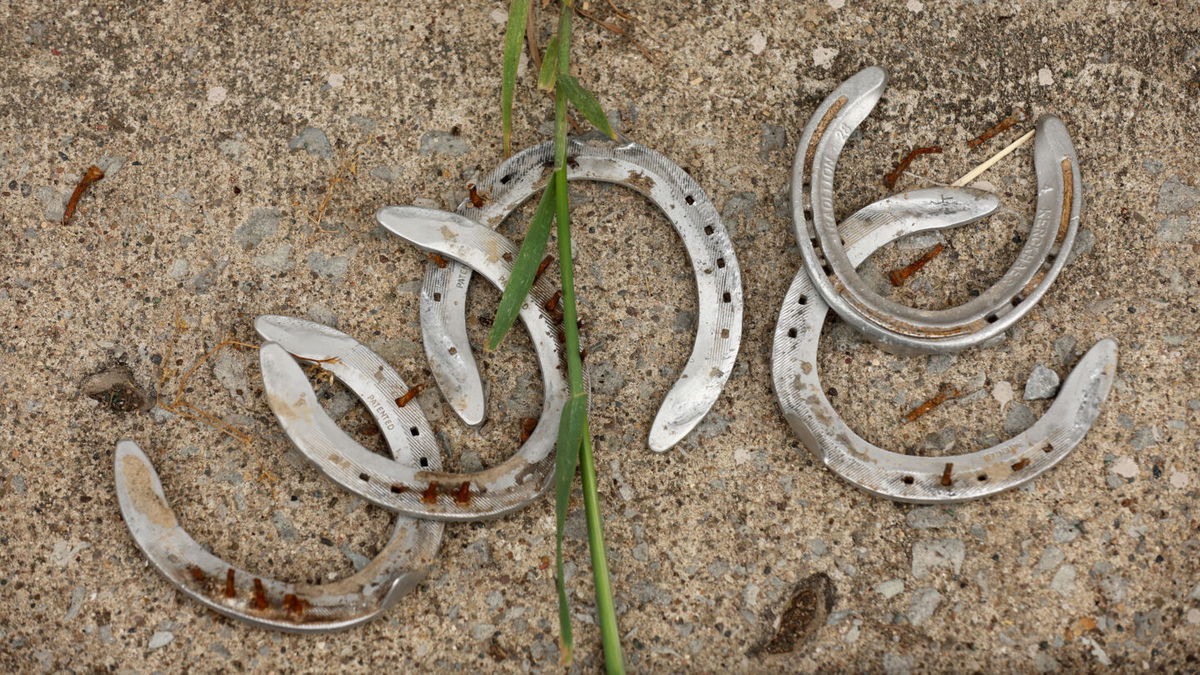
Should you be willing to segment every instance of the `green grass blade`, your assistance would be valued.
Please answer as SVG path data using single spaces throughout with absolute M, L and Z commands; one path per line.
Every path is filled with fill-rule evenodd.
M 564 91 L 569 101 L 598 129 L 616 141 L 616 135 L 597 99 L 579 83 L 577 79 L 567 74 L 560 74 L 558 78 L 558 87 Z
M 570 495 L 576 473 L 582 436 L 587 416 L 587 396 L 581 393 L 570 397 L 564 407 L 560 421 L 556 447 L 555 485 L 556 491 L 555 509 L 556 521 L 556 581 L 559 604 L 560 638 L 564 663 L 570 663 L 573 641 L 570 614 L 565 586 L 562 549 L 566 517 L 569 507 Z
M 585 510 L 589 548 L 591 555 L 596 602 L 603 649 L 606 673 L 610 675 L 620 675 L 624 673 L 623 653 L 619 637 L 604 540 L 602 518 L 600 512 L 597 475 L 595 469 L 590 431 L 585 419 L 582 435 L 579 462 L 579 471 Z
M 554 184 L 550 182 L 543 191 L 525 237 L 513 266 L 508 283 L 505 288 L 485 346 L 489 350 L 495 349 L 513 325 L 532 285 L 541 262 L 548 239 L 555 211 Z
M 517 71 L 524 40 L 529 4 L 529 0 L 512 0 L 510 5 L 504 45 L 502 68 L 502 128 L 503 148 L 506 156 L 511 154 L 512 109 Z
M 557 71 L 558 49 L 558 37 L 556 34 L 549 42 L 547 46 L 541 69 L 539 73 L 537 86 L 541 89 L 547 91 L 553 91 L 555 86 Z

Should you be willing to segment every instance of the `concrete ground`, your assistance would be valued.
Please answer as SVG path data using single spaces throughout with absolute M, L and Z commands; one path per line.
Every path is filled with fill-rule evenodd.
M 592 185 L 574 187 L 579 285 L 594 384 L 593 419 L 613 578 L 628 666 L 638 671 L 955 671 L 1196 670 L 1200 656 L 1200 362 L 1200 167 L 1196 159 L 1200 89 L 1200 11 L 1194 1 L 674 3 L 626 0 L 637 39 L 655 58 L 588 20 L 577 20 L 576 71 L 630 136 L 685 166 L 723 212 L 745 274 L 746 320 L 739 366 L 706 422 L 679 448 L 659 456 L 644 447 L 653 412 L 686 358 L 696 307 L 685 251 L 660 214 L 632 192 Z M 224 350 L 187 380 L 187 400 L 251 436 L 247 443 L 151 404 L 173 399 L 182 372 L 225 337 L 256 343 L 251 321 L 261 313 L 294 314 L 332 323 L 376 347 L 411 382 L 428 380 L 415 311 L 425 257 L 376 228 L 371 214 L 385 204 L 456 205 L 470 180 L 499 162 L 499 54 L 506 5 L 501 2 L 5 2 L 0 7 L 0 390 L 0 664 L 12 671 L 104 670 L 557 670 L 557 623 L 552 581 L 553 517 L 550 499 L 496 522 L 448 526 L 443 551 L 426 582 L 381 620 L 346 633 L 308 638 L 253 629 L 217 616 L 184 597 L 148 566 L 123 525 L 113 492 L 113 444 L 128 436 L 148 449 L 183 525 L 221 557 L 286 580 L 344 576 L 385 541 L 389 517 L 322 479 L 290 450 L 265 405 L 253 353 Z M 820 366 L 837 408 L 871 442 L 932 455 L 979 449 L 1027 425 L 1048 403 L 1022 397 L 1038 363 L 1064 376 L 1082 351 L 1104 336 L 1120 341 L 1120 376 L 1093 430 L 1061 466 L 1022 490 L 948 509 L 906 507 L 859 493 L 813 461 L 783 421 L 770 386 L 769 346 L 779 302 L 801 260 L 792 240 L 787 191 L 795 142 L 813 107 L 843 79 L 870 63 L 890 70 L 890 89 L 843 156 L 837 181 L 843 214 L 888 194 L 880 179 L 909 148 L 938 143 L 946 152 L 919 158 L 898 188 L 954 180 L 1029 127 L 1024 121 L 975 151 L 965 143 L 1012 112 L 1060 114 L 1079 149 L 1086 202 L 1076 259 L 1001 345 L 949 357 L 893 358 L 837 325 L 828 328 Z M 959 302 L 995 281 L 1015 256 L 1031 215 L 1035 186 L 1028 146 L 982 178 L 1004 199 L 1005 214 L 943 236 L 948 249 L 893 297 L 931 308 Z M 485 360 L 491 422 L 478 432 L 458 426 L 432 387 L 419 401 L 448 439 L 452 467 L 492 462 L 513 450 L 522 420 L 540 409 L 539 381 L 527 340 L 521 335 Z M 580 513 L 568 523 L 579 672 L 600 665 Z M 523 75 L 518 92 L 515 146 L 547 141 L 552 108 Z M 365 413 L 342 389 L 321 387 L 344 427 L 374 445 Z M 866 264 L 868 279 L 918 256 L 930 239 L 888 247 Z M 945 382 L 968 394 L 907 425 L 899 417 Z M 107 170 L 63 226 L 63 203 L 90 164 Z M 482 337 L 498 294 L 476 283 L 468 323 Z M 137 387 L 105 396 L 88 377 L 125 366 Z M 589 0 L 596 17 L 630 27 L 603 2 Z M 519 239 L 525 220 L 515 217 L 502 230 Z

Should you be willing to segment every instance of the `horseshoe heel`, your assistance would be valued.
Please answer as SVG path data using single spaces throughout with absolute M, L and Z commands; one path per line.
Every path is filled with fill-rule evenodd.
M 346 629 L 377 618 L 424 578 L 439 548 L 444 527 L 442 523 L 396 517 L 392 535 L 378 555 L 358 572 L 344 579 L 328 584 L 288 583 L 261 576 L 220 559 L 196 542 L 182 527 L 166 499 L 159 477 L 148 457 L 134 441 L 124 439 L 116 445 L 115 482 L 121 513 L 135 542 L 158 571 L 186 595 L 217 612 L 255 626 L 296 633 L 322 633 Z M 390 399 L 369 406 L 397 461 L 414 462 L 423 457 L 427 463 L 440 467 L 441 458 L 434 445 L 433 454 L 411 442 L 406 433 L 396 433 L 395 423 L 390 430 L 385 422 L 401 418 L 402 413 Z M 357 372 L 348 367 L 340 368 L 347 386 L 363 397 L 356 384 L 376 372 Z M 384 377 L 399 379 L 388 367 Z M 303 387 L 312 391 L 306 378 Z M 279 347 L 268 344 L 263 349 Z
M 842 479 L 870 493 L 898 501 L 918 503 L 946 503 L 964 501 L 990 495 L 1022 485 L 1060 462 L 1089 431 L 1111 387 L 1117 364 L 1117 345 L 1110 339 L 1101 340 L 1088 351 L 1066 379 L 1054 403 L 1032 427 L 999 445 L 972 453 L 949 457 L 918 457 L 885 450 L 867 442 L 847 426 L 829 402 L 816 372 L 819 337 L 829 309 L 806 270 L 800 269 L 786 294 L 775 331 L 772 359 L 773 383 L 784 415 L 810 451 Z M 919 220 L 906 229 L 899 221 L 884 222 L 871 229 L 871 217 L 860 212 L 851 218 L 857 225 L 843 229 L 847 254 L 855 267 L 880 246 L 908 233 L 938 227 L 938 222 Z
M 334 372 L 344 363 L 369 374 L 385 362 L 354 339 L 333 329 L 281 317 L 263 317 L 255 324 L 261 333 L 279 344 L 260 351 L 269 404 L 298 450 L 334 482 L 374 504 L 405 515 L 443 521 L 467 521 L 502 516 L 536 500 L 553 482 L 554 448 L 560 415 L 568 395 L 554 321 L 545 308 L 550 281 L 536 283 L 520 314 L 530 334 L 541 370 L 544 388 L 542 413 L 534 430 L 516 454 L 497 466 L 473 473 L 452 473 L 406 465 L 380 456 L 359 445 L 326 416 L 316 414 L 321 409 L 307 379 L 292 355 Z M 425 209 L 389 207 L 380 213 L 380 221 L 390 230 L 420 246 L 468 264 L 499 288 L 507 282 L 511 267 L 504 254 L 516 254 L 518 248 L 498 233 L 457 215 Z M 385 387 L 376 396 L 388 402 L 406 393 L 407 387 Z M 413 427 L 405 430 L 415 437 L 434 437 L 427 429 Z
M 690 432 L 714 404 L 731 373 L 740 343 L 743 303 L 740 271 L 731 241 L 715 209 L 701 188 L 688 174 L 660 154 L 628 140 L 615 143 L 596 133 L 569 140 L 569 180 L 586 180 L 621 184 L 647 197 L 664 212 L 683 241 L 693 267 L 699 298 L 697 332 L 691 354 L 680 376 L 665 397 L 651 427 L 647 445 L 654 451 L 666 451 Z M 465 302 L 471 271 L 463 265 L 451 264 L 444 269 L 432 264 L 427 268 L 420 304 L 423 340 L 432 373 L 450 404 L 467 424 L 478 424 L 485 417 L 483 388 L 465 331 Z M 477 190 L 488 198 L 483 208 L 475 208 L 466 200 L 457 213 L 489 227 L 496 227 L 519 205 L 542 188 L 548 178 L 554 145 L 547 143 L 526 150 L 510 158 L 477 184 Z
M 1009 328 L 1038 302 L 1065 264 L 1077 230 L 1082 197 L 1078 163 L 1068 133 L 1060 120 L 1049 115 L 1038 121 L 1034 155 L 1038 186 L 1036 214 L 1025 244 L 1013 264 L 995 284 L 968 302 L 950 309 L 924 310 L 900 305 L 873 292 L 856 273 L 834 219 L 833 187 L 836 164 L 848 137 L 869 114 L 881 95 L 887 78 L 883 70 L 871 66 L 848 79 L 818 106 L 802 135 L 794 162 L 792 185 L 794 223 L 800 250 L 818 294 L 840 317 L 886 350 L 899 353 L 946 353 L 967 349 Z

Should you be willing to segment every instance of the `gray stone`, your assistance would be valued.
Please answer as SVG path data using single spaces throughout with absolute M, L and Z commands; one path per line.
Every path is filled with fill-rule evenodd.
M 904 591 L 905 585 L 903 581 L 898 579 L 893 579 L 876 584 L 873 589 L 885 599 L 889 599 Z
M 288 541 L 293 542 L 297 540 L 297 534 L 293 525 L 289 519 L 280 511 L 277 510 L 272 513 L 272 522 L 280 537 Z
M 1136 431 L 1130 445 L 1135 450 L 1141 451 L 1158 444 L 1158 432 L 1156 427 L 1142 427 Z
M 1059 669 L 1060 665 L 1050 654 L 1044 651 L 1038 651 L 1034 656 L 1034 667 L 1037 671 L 1042 673 L 1055 672 Z
M 1053 348 L 1059 363 L 1064 366 L 1069 365 L 1074 359 L 1075 349 L 1077 342 L 1076 338 L 1072 336 L 1064 336 L 1054 341 Z
M 504 598 L 503 594 L 498 591 L 490 591 L 486 597 L 486 602 L 489 608 L 494 610 L 499 608 L 503 604 Z
M 936 610 L 942 600 L 942 596 L 935 588 L 923 588 L 915 591 L 911 600 L 908 615 L 909 622 L 915 626 L 921 625 L 931 617 Z
M 126 162 L 126 158 L 119 156 L 103 156 L 94 164 L 104 172 L 105 179 L 112 179 L 122 168 Z
M 1196 221 L 1185 216 L 1176 216 L 1163 219 L 1156 230 L 1155 235 L 1157 239 L 1165 243 L 1182 243 L 1190 239 L 1191 231 L 1196 224 Z
M 965 543 L 960 539 L 940 539 L 924 540 L 914 543 L 912 550 L 912 573 L 915 578 L 920 579 L 928 578 L 933 570 L 947 568 L 958 574 L 965 557 Z
M 431 130 L 422 135 L 419 144 L 419 154 L 442 154 L 454 156 L 460 156 L 466 154 L 469 150 L 469 145 L 465 139 L 450 132 L 438 130 Z
M 825 541 L 821 539 L 809 539 L 808 546 L 813 555 L 820 557 L 825 555 L 829 550 Z
M 36 194 L 37 198 L 42 202 L 44 209 L 44 218 L 49 221 L 60 222 L 63 218 L 66 204 L 70 195 L 69 193 L 61 193 L 51 187 L 46 186 L 37 188 Z
M 265 239 L 276 234 L 281 216 L 280 210 L 273 208 L 260 208 L 253 211 L 244 223 L 236 228 L 234 232 L 234 240 L 244 248 L 248 250 L 255 247 Z
M 372 132 L 378 124 L 376 120 L 368 117 L 357 115 L 351 115 L 349 119 L 350 124 L 363 133 L 368 134 Z
M 926 364 L 926 371 L 931 374 L 941 374 L 947 371 L 956 361 L 956 356 L 952 354 L 935 354 L 928 356 Z
M 1017 403 L 1011 406 L 1002 427 L 1004 432 L 1010 436 L 1016 435 L 1033 425 L 1036 421 L 1037 417 L 1027 405 Z
M 394 182 L 395 178 L 394 174 L 391 168 L 386 166 L 380 166 L 370 170 L 370 175 L 373 177 L 388 183 Z
M 1076 569 L 1072 564 L 1066 564 L 1061 566 L 1054 576 L 1051 582 L 1051 589 L 1061 596 L 1065 597 L 1069 596 L 1075 591 Z
M 741 219 L 752 217 L 754 208 L 757 203 L 757 195 L 753 192 L 738 192 L 727 199 L 721 211 L 721 217 L 727 227 L 734 227 Z
M 1154 609 L 1146 612 L 1141 612 L 1135 613 L 1134 619 L 1136 636 L 1142 640 L 1150 640 L 1156 637 L 1161 633 L 1163 625 L 1163 618 L 1162 611 L 1158 609 Z
M 954 521 L 953 517 L 941 507 L 932 506 L 916 507 L 906 514 L 906 521 L 909 526 L 915 529 L 934 529 L 944 527 L 950 524 Z
M 173 279 L 180 281 L 188 277 L 189 269 L 189 265 L 186 259 L 179 258 L 174 260 L 168 270 L 168 275 Z
M 72 591 L 70 598 L 70 603 L 67 611 L 63 618 L 64 622 L 73 620 L 78 614 L 83 604 L 87 592 L 85 587 L 81 586 L 77 586 Z
M 908 675 L 912 672 L 913 662 L 913 657 L 910 655 L 904 655 L 893 652 L 888 652 L 883 656 L 882 663 L 884 671 L 886 675 Z
M 256 266 L 272 270 L 278 272 L 287 272 L 292 266 L 290 258 L 293 248 L 292 244 L 286 243 L 280 243 L 273 251 L 256 256 L 253 261 Z
M 1091 230 L 1085 227 L 1080 227 L 1078 232 L 1075 233 L 1075 245 L 1070 247 L 1070 251 L 1067 255 L 1067 262 L 1062 264 L 1072 264 L 1081 256 L 1085 256 L 1093 250 L 1096 245 L 1096 234 L 1093 234 Z
M 369 558 L 350 549 L 348 545 L 343 545 L 340 550 L 346 558 L 350 560 L 355 570 L 358 571 L 364 568 L 364 567 L 371 562 Z
M 1194 208 L 1200 200 L 1200 189 L 1182 182 L 1176 177 L 1171 177 L 1161 185 L 1155 209 L 1161 213 L 1171 215 L 1184 213 Z
M 287 144 L 290 151 L 302 150 L 316 156 L 327 159 L 333 159 L 333 150 L 327 135 L 323 130 L 311 126 L 304 129 Z
M 173 633 L 166 631 L 156 631 L 151 637 L 147 646 L 151 649 L 155 649 L 163 647 L 170 643 L 174 638 Z
M 344 277 L 348 269 L 350 259 L 350 255 L 343 255 L 327 256 L 318 252 L 311 252 L 307 258 L 307 265 L 314 272 L 321 276 L 335 280 L 339 280 Z
M 1069 521 L 1057 514 L 1051 514 L 1052 532 L 1052 537 L 1056 543 L 1069 543 L 1075 540 L 1079 536 L 1080 532 L 1078 526 L 1080 521 Z
M 1057 373 L 1039 362 L 1033 369 L 1026 383 L 1023 396 L 1025 400 L 1035 400 L 1052 398 L 1056 395 L 1060 384 L 1060 379 Z
M 695 324 L 696 320 L 696 313 L 694 312 L 685 310 L 676 312 L 673 323 L 673 329 L 677 332 L 690 332 Z
M 1118 575 L 1108 575 L 1100 580 L 1099 586 L 1102 593 L 1110 602 L 1117 603 L 1122 601 L 1126 598 L 1129 584 L 1127 580 Z M 1199 595 L 1194 599 L 1200 599 Z
M 212 362 L 212 371 L 215 378 L 228 392 L 233 399 L 243 405 L 247 404 L 249 400 L 250 386 L 247 372 L 248 366 L 247 359 L 237 348 L 222 348 Z
M 1065 560 L 1065 555 L 1060 548 L 1050 545 L 1045 547 L 1035 568 L 1035 572 L 1038 574 L 1044 573 L 1054 569 Z
M 483 640 L 489 638 L 496 633 L 496 628 L 493 624 L 485 623 L 479 623 L 472 627 L 470 633 L 472 637 L 477 640 Z
M 766 124 L 762 124 L 762 134 L 760 142 L 760 159 L 767 160 L 772 152 L 781 151 L 787 149 L 787 136 L 786 129 L 781 126 Z
M 337 327 L 338 323 L 338 317 L 332 310 L 322 303 L 313 303 L 308 307 L 307 316 L 311 321 L 331 327 Z

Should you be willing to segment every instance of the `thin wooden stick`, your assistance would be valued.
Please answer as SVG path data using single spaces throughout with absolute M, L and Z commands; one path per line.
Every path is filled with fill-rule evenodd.
M 1031 130 L 1025 134 L 971 171 L 966 174 L 952 184 L 953 187 L 962 187 L 967 185 L 997 163 L 1033 138 L 1035 134 L 1036 130 Z

